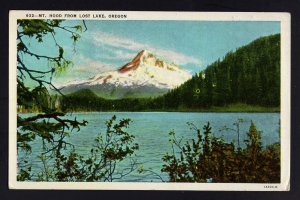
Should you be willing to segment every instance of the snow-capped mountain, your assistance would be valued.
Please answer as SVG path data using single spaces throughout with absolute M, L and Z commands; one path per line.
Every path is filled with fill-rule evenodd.
M 90 89 L 99 96 L 112 99 L 130 97 L 153 97 L 161 95 L 174 88 L 180 85 L 192 77 L 190 73 L 182 69 L 174 63 L 171 64 L 158 58 L 153 54 L 145 50 L 139 52 L 134 59 L 117 70 L 98 74 L 86 80 L 74 81 L 64 86 L 61 92 L 70 93 L 82 89 Z

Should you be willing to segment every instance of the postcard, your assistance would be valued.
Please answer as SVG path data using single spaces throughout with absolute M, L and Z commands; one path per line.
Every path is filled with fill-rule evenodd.
M 149 190 L 274 191 L 288 191 L 290 187 L 290 13 L 194 12 L 95 11 L 10 11 L 9 24 L 9 189 Z

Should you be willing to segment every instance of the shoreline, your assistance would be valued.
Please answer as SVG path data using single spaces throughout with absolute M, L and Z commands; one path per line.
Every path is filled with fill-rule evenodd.
M 150 109 L 140 110 L 79 110 L 65 111 L 65 113 L 86 113 L 105 112 L 150 112 L 148 113 L 155 112 L 173 112 L 192 113 L 281 113 L 280 108 L 274 107 L 263 107 L 247 109 L 242 109 L 244 110 L 238 109 L 234 109 L 218 107 L 214 107 L 216 108 L 204 109 L 176 109 L 178 110 L 172 109 L 154 109 L 148 110 Z M 16 113 L 21 114 L 38 113 L 42 113 L 40 112 L 18 112 Z

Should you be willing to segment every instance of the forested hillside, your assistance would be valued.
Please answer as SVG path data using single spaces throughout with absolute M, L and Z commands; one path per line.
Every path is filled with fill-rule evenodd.
M 276 34 L 267 37 L 263 37 L 256 40 L 245 46 L 241 47 L 234 52 L 229 52 L 222 60 L 218 60 L 210 65 L 203 71 L 198 74 L 181 86 L 171 91 L 162 98 L 163 106 L 174 108 L 181 106 L 194 107 L 209 107 L 213 105 L 218 106 L 222 106 L 234 103 L 242 103 L 265 106 L 280 106 L 280 35 Z
M 276 34 L 258 39 L 245 46 L 240 47 L 236 51 L 227 53 L 222 60 L 220 59 L 211 64 L 204 70 L 196 74 L 189 80 L 180 86 L 157 98 L 107 100 L 98 97 L 90 91 L 84 90 L 74 93 L 65 98 L 62 105 L 63 109 L 72 110 L 98 111 L 109 110 L 136 111 L 143 110 L 185 110 L 186 108 L 193 109 L 208 109 L 214 106 L 221 107 L 233 104 L 251 105 L 267 107 L 280 107 L 280 34 Z

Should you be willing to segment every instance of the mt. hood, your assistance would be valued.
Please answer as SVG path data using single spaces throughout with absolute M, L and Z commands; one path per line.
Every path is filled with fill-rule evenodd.
M 74 81 L 62 87 L 62 92 L 68 94 L 83 89 L 89 89 L 101 97 L 112 99 L 127 98 L 155 97 L 164 94 L 169 90 L 174 88 L 180 85 L 192 77 L 190 73 L 182 69 L 174 63 L 171 64 L 159 59 L 153 54 L 145 50 L 139 52 L 134 59 L 117 70 L 98 74 L 86 80 Z

